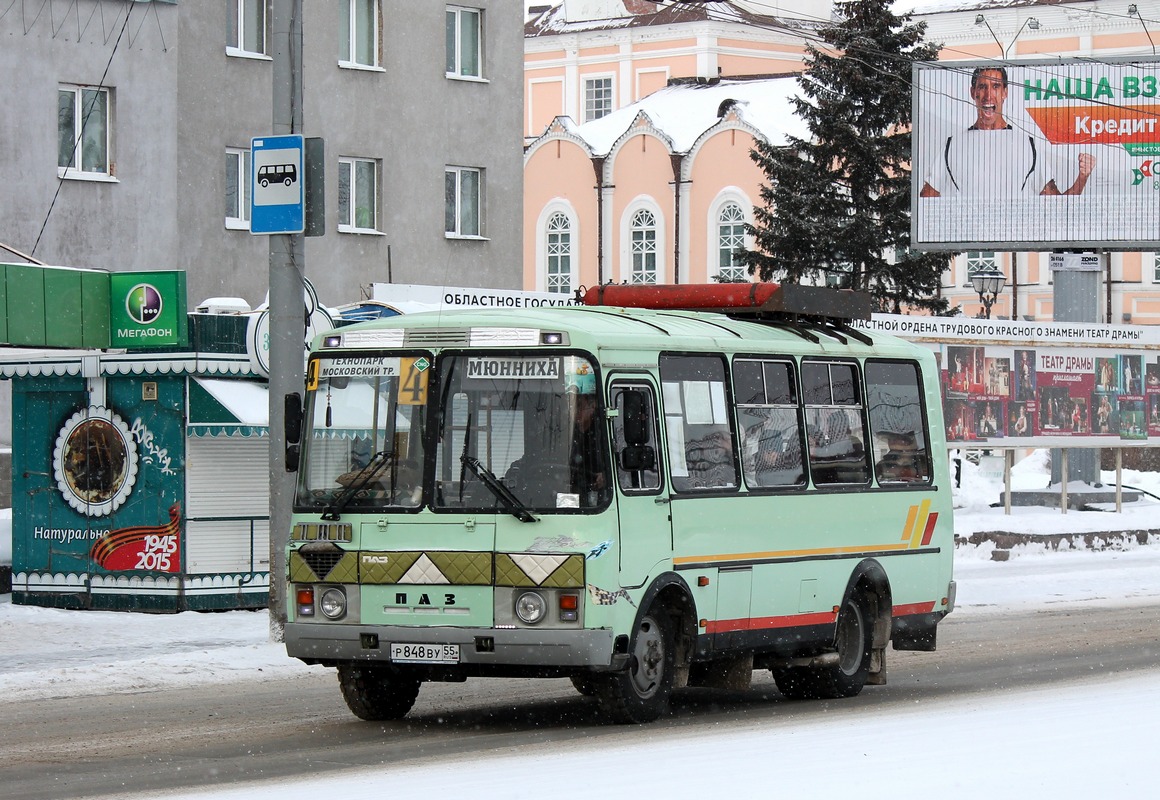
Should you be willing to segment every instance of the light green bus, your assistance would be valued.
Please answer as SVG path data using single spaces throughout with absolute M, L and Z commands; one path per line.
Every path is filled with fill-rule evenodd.
M 770 670 L 780 691 L 791 698 L 851 696 L 886 679 L 886 649 L 934 650 L 937 623 L 954 608 L 952 502 L 936 365 L 932 352 L 901 340 L 851 329 L 846 317 L 869 317 L 869 301 L 853 293 L 764 284 L 757 287 L 599 287 L 578 307 L 421 313 L 354 325 L 319 336 L 309 358 L 298 466 L 298 483 L 288 555 L 286 647 L 290 657 L 336 667 L 342 695 L 355 715 L 368 720 L 398 719 L 411 709 L 423 682 L 493 676 L 566 677 L 616 722 L 642 723 L 666 714 L 673 689 L 685 686 L 747 687 L 754 669 Z

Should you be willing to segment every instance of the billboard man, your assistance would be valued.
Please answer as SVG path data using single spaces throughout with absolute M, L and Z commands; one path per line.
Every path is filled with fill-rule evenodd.
M 1003 116 L 1003 106 L 1008 94 L 1008 77 L 1005 67 L 977 67 L 972 74 L 970 96 L 976 107 L 978 119 L 964 132 L 947 138 L 940 158 L 926 179 L 920 192 L 920 197 L 938 197 L 948 193 L 979 195 L 993 194 L 1008 195 L 1035 193 L 1042 195 L 1077 195 L 1083 192 L 1095 164 L 1095 157 L 1085 152 L 1078 156 L 1079 173 L 1074 182 L 1066 191 L 1060 191 L 1054 178 L 1044 164 L 1040 149 L 1032 137 L 1014 129 Z

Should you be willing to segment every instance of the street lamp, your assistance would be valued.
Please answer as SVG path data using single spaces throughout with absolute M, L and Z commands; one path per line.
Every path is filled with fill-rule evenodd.
M 1024 29 L 1039 30 L 1040 26 L 1040 22 L 1037 18 L 1031 17 L 1027 18 L 1006 47 L 1002 44 L 987 20 L 982 13 L 976 15 L 975 22 L 975 26 L 982 25 L 986 27 L 999 47 L 1004 59 L 1007 59 L 1009 51 L 1017 39 Z
M 1156 48 L 1149 31 L 1145 23 L 1144 18 L 1140 15 L 1136 4 L 1133 3 L 1128 6 L 1127 10 L 1128 16 L 1134 16 L 1139 19 L 1144 29 L 1150 43 L 1154 57 L 1156 54 Z
M 1003 290 L 1007 277 L 999 270 L 978 270 L 970 275 L 970 281 L 974 289 L 979 296 L 983 307 L 981 318 L 990 319 L 991 315 L 991 309 L 999 293 Z

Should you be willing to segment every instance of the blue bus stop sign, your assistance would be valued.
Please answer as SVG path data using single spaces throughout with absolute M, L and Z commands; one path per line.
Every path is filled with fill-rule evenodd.
M 251 168 L 250 183 L 251 211 L 250 230 L 252 234 L 298 234 L 304 232 L 304 141 L 302 135 L 255 137 L 251 142 Z

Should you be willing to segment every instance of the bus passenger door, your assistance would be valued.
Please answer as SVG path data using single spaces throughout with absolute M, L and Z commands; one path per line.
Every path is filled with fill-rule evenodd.
M 660 458 L 656 388 L 649 380 L 638 378 L 620 378 L 612 380 L 610 396 L 612 442 L 617 485 L 621 578 L 622 587 L 639 586 L 656 574 L 657 563 L 665 562 L 663 569 L 668 568 L 672 553 L 672 531 L 668 495 L 663 486 Z

